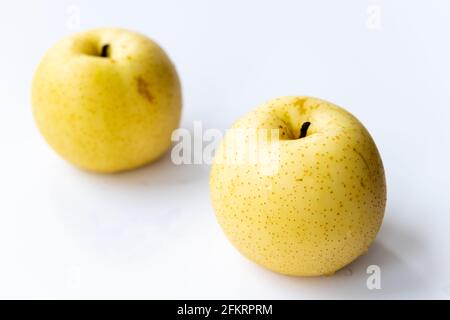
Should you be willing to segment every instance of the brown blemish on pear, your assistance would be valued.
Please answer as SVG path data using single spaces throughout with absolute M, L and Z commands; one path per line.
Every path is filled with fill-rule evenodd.
M 370 168 L 368 163 L 364 156 L 363 157 L 362 153 L 357 150 L 355 149 L 357 148 L 353 148 L 353 151 L 361 158 L 364 163 L 366 168 L 367 168 L 368 171 L 370 171 Z
M 150 92 L 148 88 L 149 86 L 147 82 L 141 77 L 138 77 L 137 80 L 137 85 L 138 93 L 151 103 L 153 102 L 154 98 L 152 94 Z

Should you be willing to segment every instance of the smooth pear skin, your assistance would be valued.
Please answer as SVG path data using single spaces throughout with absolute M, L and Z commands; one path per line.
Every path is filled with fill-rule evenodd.
M 46 140 L 58 154 L 73 164 L 81 168 L 98 172 L 114 172 L 132 169 L 146 164 L 161 156 L 171 145 L 171 133 L 179 125 L 181 110 L 181 92 L 180 83 L 176 70 L 166 53 L 152 40 L 141 34 L 121 29 L 104 28 L 85 31 L 65 38 L 57 43 L 48 51 L 38 67 L 32 83 L 32 102 L 34 118 L 40 131 Z
M 306 276 L 330 275 L 365 253 L 375 238 L 383 220 L 386 200 L 386 188 L 383 164 L 376 146 L 369 133 L 357 119 L 345 110 L 331 103 L 319 99 L 299 96 L 274 99 L 247 114 L 233 125 L 231 129 L 244 129 L 240 135 L 227 133 L 216 154 L 210 176 L 210 192 L 213 206 L 219 223 L 228 239 L 247 258 L 273 271 L 287 275 Z M 280 130 L 275 139 L 268 139 L 267 144 L 278 143 L 276 170 L 265 170 L 261 164 L 249 159 L 251 152 L 241 150 L 252 150 L 257 146 L 246 132 L 260 128 Z M 304 122 L 311 122 L 306 137 L 300 138 L 300 128 Z M 248 148 L 228 148 L 237 142 Z M 245 160 L 238 163 L 226 160 L 238 157 Z

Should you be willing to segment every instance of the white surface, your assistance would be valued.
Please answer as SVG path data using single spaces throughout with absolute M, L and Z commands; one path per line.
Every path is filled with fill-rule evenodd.
M 108 1 L 11 1 L 3 2 L 1 10 L 0 102 L 0 298 L 407 298 L 450 298 L 450 107 L 450 47 L 448 39 L 450 5 L 448 1 L 237 1 Z M 99 26 L 122 26 L 142 32 L 158 41 L 167 51 L 177 66 L 184 89 L 183 127 L 192 128 L 193 120 L 202 120 L 205 128 L 225 129 L 254 106 L 276 96 L 298 94 L 318 96 L 346 107 L 364 123 L 376 141 L 385 164 L 388 186 L 388 204 L 383 228 L 369 253 L 333 277 L 313 278 L 290 278 L 269 272 L 244 259 L 229 244 L 215 221 L 208 194 L 208 166 L 174 166 L 168 155 L 157 163 L 137 171 L 118 175 L 96 175 L 79 171 L 59 159 L 45 143 L 34 126 L 29 103 L 30 83 L 34 69 L 47 48 L 61 37 L 72 32 L 66 26 L 70 4 L 80 9 L 81 29 Z M 366 269 L 371 263 L 381 266 L 381 290 L 368 290 Z M 381 10 L 380 28 L 372 24 L 367 12 L 372 4 Z

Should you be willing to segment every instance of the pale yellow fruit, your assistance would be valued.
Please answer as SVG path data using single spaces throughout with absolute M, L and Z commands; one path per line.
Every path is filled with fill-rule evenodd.
M 283 97 L 269 102 L 254 110 L 236 122 L 227 134 L 217 152 L 211 172 L 210 185 L 212 204 L 219 222 L 229 240 L 243 255 L 259 264 L 282 274 L 305 276 L 327 275 L 332 274 L 366 252 L 376 236 L 383 219 L 386 199 L 385 175 L 381 159 L 374 142 L 366 129 L 356 118 L 342 108 L 325 101 L 308 97 Z M 264 162 L 249 159 L 257 147 L 251 133 L 253 129 L 279 129 L 274 138 L 266 139 L 265 143 L 277 150 L 270 166 Z M 300 138 L 300 129 L 305 122 L 311 122 L 305 137 Z M 240 143 L 240 147 L 229 147 Z M 229 161 L 241 157 L 239 161 Z
M 168 56 L 155 42 L 141 34 L 121 29 L 105 28 L 86 31 L 65 38 L 57 43 L 46 53 L 35 74 L 32 86 L 32 101 L 34 117 L 40 131 L 50 145 L 64 158 L 79 167 L 97 172 L 116 172 L 135 168 L 148 163 L 162 155 L 171 146 L 171 133 L 179 125 L 181 109 L 181 90 L 178 75 Z

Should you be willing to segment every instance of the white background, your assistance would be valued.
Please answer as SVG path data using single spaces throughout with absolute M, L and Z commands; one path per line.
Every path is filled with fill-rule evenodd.
M 2 2 L 0 17 L 0 298 L 272 298 L 276 299 L 333 298 L 450 298 L 450 78 L 450 47 L 448 38 L 450 27 L 450 6 L 448 1 L 239 1 L 130 1 L 13 1 Z M 76 30 L 71 17 L 78 9 L 80 13 L 80 29 L 102 26 L 120 26 L 146 33 L 164 47 L 176 65 L 182 80 L 184 96 L 183 127 L 191 129 L 194 120 L 202 120 L 204 128 L 225 129 L 252 108 L 273 97 L 300 94 L 317 96 L 341 105 L 356 115 L 371 132 L 380 150 L 386 168 L 388 187 L 388 203 L 383 227 L 369 253 L 331 277 L 311 278 L 293 278 L 272 273 L 246 260 L 229 244 L 216 222 L 209 200 L 207 165 L 174 166 L 169 155 L 144 169 L 117 175 L 98 175 L 79 171 L 63 161 L 46 145 L 34 125 L 30 107 L 30 84 L 34 70 L 47 48 L 60 38 Z M 381 290 L 368 290 L 366 268 L 373 263 L 381 267 Z

